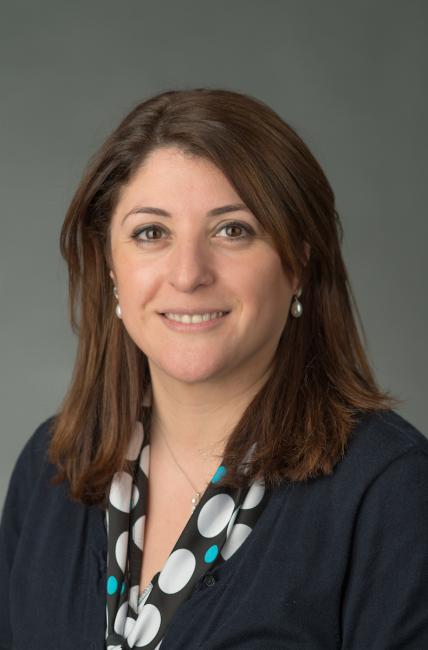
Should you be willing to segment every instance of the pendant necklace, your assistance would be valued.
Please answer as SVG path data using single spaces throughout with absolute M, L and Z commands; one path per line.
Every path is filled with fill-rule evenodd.
M 161 432 L 162 438 L 163 438 L 170 453 L 175 463 L 187 480 L 191 486 L 194 492 L 191 500 L 192 504 L 192 512 L 195 510 L 202 496 L 202 492 L 198 491 L 196 487 L 182 467 L 178 462 L 173 453 L 171 449 L 165 436 Z

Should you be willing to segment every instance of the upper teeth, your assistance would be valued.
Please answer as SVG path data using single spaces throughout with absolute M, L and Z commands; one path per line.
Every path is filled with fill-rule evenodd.
M 213 319 L 223 316 L 227 312 L 212 312 L 214 313 L 192 314 L 194 315 L 187 314 L 183 314 L 165 313 L 165 316 L 169 319 L 185 323 L 199 323 L 203 321 L 207 321 Z

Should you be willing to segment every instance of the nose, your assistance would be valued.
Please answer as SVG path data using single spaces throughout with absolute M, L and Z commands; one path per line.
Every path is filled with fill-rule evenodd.
M 192 292 L 200 285 L 204 286 L 212 283 L 215 276 L 214 262 L 209 250 L 205 243 L 199 238 L 195 236 L 188 236 L 176 243 L 168 258 L 167 267 L 167 275 L 169 283 L 176 289 L 183 292 Z

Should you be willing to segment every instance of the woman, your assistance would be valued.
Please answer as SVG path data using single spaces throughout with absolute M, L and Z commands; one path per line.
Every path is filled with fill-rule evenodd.
M 377 387 L 355 323 L 351 291 L 340 249 L 341 232 L 332 190 L 322 170 L 298 135 L 269 107 L 252 97 L 224 90 L 196 89 L 165 92 L 138 105 L 109 137 L 87 169 L 68 210 L 61 234 L 61 249 L 69 268 L 71 320 L 80 341 L 71 386 L 57 414 L 39 426 L 21 453 L 11 479 L 1 526 L 1 648 L 19 650 L 144 648 L 229 650 L 286 648 L 374 650 L 428 648 L 428 440 L 392 409 L 398 402 Z

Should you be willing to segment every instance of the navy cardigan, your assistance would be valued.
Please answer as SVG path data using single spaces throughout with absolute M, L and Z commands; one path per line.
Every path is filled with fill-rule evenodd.
M 161 650 L 271 650 L 279 648 L 306 650 L 423 650 L 428 647 L 428 439 L 394 411 L 380 411 L 363 417 L 353 431 L 347 451 L 331 475 L 297 483 L 286 482 L 271 492 L 270 498 L 253 531 L 231 558 L 199 580 L 190 598 L 179 607 L 162 642 Z M 48 440 L 47 421 L 36 430 L 21 452 L 11 478 L 0 527 L 0 649 L 12 650 L 103 650 L 105 633 L 106 534 L 101 507 L 80 505 L 68 499 L 66 485 L 53 486 L 48 482 L 55 469 L 45 460 Z

